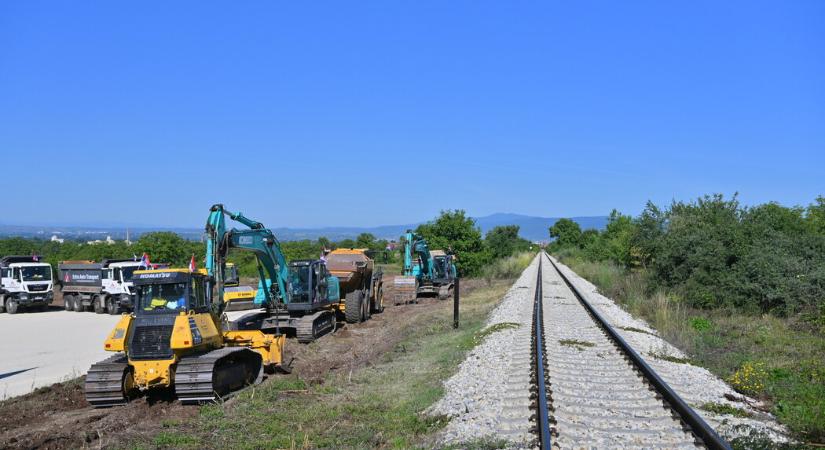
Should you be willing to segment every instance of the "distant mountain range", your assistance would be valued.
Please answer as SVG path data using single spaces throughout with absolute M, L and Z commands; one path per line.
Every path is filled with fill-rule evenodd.
M 19 236 L 33 238 L 49 239 L 53 236 L 66 239 L 84 241 L 104 240 L 108 236 L 116 240 L 126 239 L 127 227 L 33 226 L 0 225 L 0 237 Z M 273 233 L 282 241 L 313 239 L 323 236 L 334 241 L 349 238 L 354 238 L 361 233 L 370 233 L 381 239 L 396 239 L 408 229 L 413 229 L 421 223 L 370 227 L 281 228 L 272 228 Z M 545 241 L 549 239 L 548 230 L 559 218 L 551 218 L 503 213 L 474 218 L 484 235 L 495 226 L 508 225 L 519 225 L 522 238 L 534 241 Z M 140 227 L 128 227 L 129 239 L 136 240 L 142 234 L 155 231 L 172 231 L 189 240 L 200 240 L 204 230 L 191 228 Z M 603 229 L 606 225 L 608 216 L 588 216 L 586 217 L 571 217 L 584 229 L 592 228 Z

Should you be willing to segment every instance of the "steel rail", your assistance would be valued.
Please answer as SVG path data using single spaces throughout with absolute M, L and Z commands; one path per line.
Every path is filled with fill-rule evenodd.
M 540 257 L 539 262 L 535 294 L 535 304 L 533 320 L 534 332 L 533 341 L 533 345 L 535 368 L 535 380 L 537 388 L 536 409 L 537 430 L 538 430 L 540 448 L 544 450 L 551 449 L 551 439 L 547 391 L 544 358 L 544 354 L 545 348 L 543 340 L 543 317 L 542 272 L 542 262 Z
M 562 279 L 589 313 L 610 338 L 629 359 L 667 404 L 679 417 L 682 422 L 687 425 L 694 436 L 707 448 L 715 450 L 730 450 L 731 446 L 709 425 L 665 382 L 603 317 L 590 303 L 579 290 L 559 268 L 555 262 L 547 255 L 548 259 Z

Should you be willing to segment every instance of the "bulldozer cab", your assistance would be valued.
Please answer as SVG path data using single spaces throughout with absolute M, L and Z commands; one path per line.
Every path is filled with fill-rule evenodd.
M 320 304 L 327 304 L 339 301 L 340 296 L 338 279 L 330 274 L 324 261 L 318 260 L 296 260 L 289 263 L 287 286 L 290 301 L 288 305 L 290 309 L 300 309 L 304 307 L 316 306 Z
M 136 315 L 177 314 L 181 312 L 192 311 L 199 313 L 210 311 L 211 299 L 211 284 L 208 276 L 197 272 L 191 273 L 186 269 L 168 269 L 166 270 L 154 270 L 136 271 L 133 279 L 136 292 L 136 302 L 135 309 Z

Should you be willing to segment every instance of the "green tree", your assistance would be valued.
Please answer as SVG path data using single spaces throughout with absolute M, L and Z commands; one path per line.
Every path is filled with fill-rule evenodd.
M 430 249 L 443 249 L 447 252 L 451 252 L 457 256 L 457 267 L 461 276 L 475 276 L 479 274 L 483 266 L 489 262 L 490 258 L 485 248 L 480 229 L 476 225 L 475 220 L 467 216 L 464 210 L 447 210 L 441 212 L 438 218 L 431 222 L 418 226 L 416 232 L 427 240 Z
M 806 211 L 806 220 L 812 231 L 821 235 L 825 235 L 825 197 L 821 196 L 818 196 L 814 204 L 809 205 Z
M 139 255 L 144 252 L 149 253 L 151 261 L 156 262 L 166 262 L 178 267 L 183 267 L 187 265 L 190 259 L 194 253 L 197 262 L 203 261 L 205 254 L 205 247 L 202 243 L 187 241 L 175 233 L 171 232 L 150 232 L 142 235 L 134 245 L 133 247 Z
M 373 234 L 369 233 L 362 233 L 357 236 L 356 241 L 356 247 L 358 248 L 375 249 L 376 245 L 377 245 L 376 238 Z
M 579 224 L 568 218 L 562 218 L 555 222 L 549 229 L 550 238 L 551 237 L 555 239 L 553 245 L 558 248 L 569 247 L 580 247 L 582 231 Z
M 500 258 L 509 256 L 518 251 L 526 250 L 530 246 L 530 242 L 522 238 L 518 235 L 520 226 L 516 225 L 508 225 L 506 226 L 496 226 L 487 233 L 485 237 L 485 243 L 489 251 L 492 258 Z

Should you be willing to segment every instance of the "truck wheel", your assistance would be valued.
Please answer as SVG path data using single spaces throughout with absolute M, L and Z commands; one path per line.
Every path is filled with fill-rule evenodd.
M 107 299 L 103 296 L 96 296 L 94 297 L 93 298 L 93 304 L 94 312 L 97 314 L 103 314 L 105 311 L 105 307 L 104 303 Z
M 9 315 L 10 314 L 16 314 L 18 311 L 19 306 L 18 305 L 17 301 L 12 298 L 13 299 L 9 299 L 6 303 L 6 309 Z
M 373 313 L 379 313 L 383 312 L 384 308 L 384 301 L 383 286 L 379 286 L 375 298 L 375 302 L 373 310 Z
M 73 308 L 75 312 L 83 312 L 85 308 L 84 307 L 82 302 L 82 298 L 78 295 L 73 295 L 72 298 L 73 298 L 72 305 L 73 303 Z
M 63 294 L 64 310 L 67 311 L 72 311 L 73 309 L 72 297 L 71 295 L 67 295 Z
M 0 313 L 6 312 L 5 311 L 5 307 L 6 297 L 2 295 L 0 295 Z
M 358 323 L 362 321 L 363 311 L 362 303 L 363 301 L 363 296 L 360 290 L 358 291 L 351 292 L 346 295 L 345 306 L 345 311 L 346 321 L 349 323 Z
M 364 298 L 363 305 L 363 320 L 365 321 L 369 319 L 371 315 L 371 309 L 372 311 L 370 299 L 365 295 L 363 298 Z
M 111 315 L 117 315 L 119 312 L 119 308 L 117 303 L 115 302 L 114 297 L 110 296 L 108 296 L 106 302 L 106 306 L 107 312 Z

